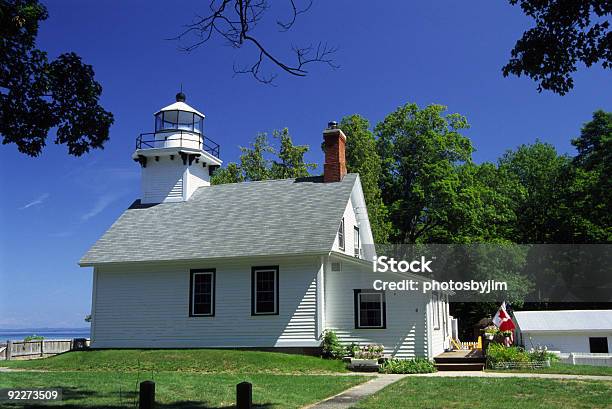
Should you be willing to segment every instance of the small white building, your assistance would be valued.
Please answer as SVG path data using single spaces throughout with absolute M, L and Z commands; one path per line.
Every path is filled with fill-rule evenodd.
M 514 311 L 514 319 L 517 327 L 518 343 L 528 348 L 539 346 L 545 346 L 552 351 L 559 351 L 564 354 L 573 353 L 609 353 L 612 349 L 612 310 L 561 310 L 559 311 Z
M 177 94 L 177 102 L 156 113 L 155 132 L 139 135 L 133 157 L 142 167 L 142 194 L 89 250 L 80 261 L 81 266 L 93 268 L 92 325 L 92 348 L 275 348 L 300 352 L 314 352 L 319 348 L 324 330 L 335 330 L 343 343 L 383 344 L 386 354 L 398 357 L 424 356 L 431 358 L 441 353 L 448 344 L 450 320 L 446 295 L 373 290 L 374 279 L 396 281 L 404 277 L 372 273 L 373 239 L 359 175 L 346 173 L 345 146 L 347 136 L 332 122 L 323 133 L 325 148 L 324 175 L 315 177 L 217 185 L 211 185 L 210 177 L 221 164 L 218 145 L 203 134 L 203 114 L 185 103 L 185 95 Z

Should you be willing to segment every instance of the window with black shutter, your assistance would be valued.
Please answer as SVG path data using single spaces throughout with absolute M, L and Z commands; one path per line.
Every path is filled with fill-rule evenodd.
M 265 267 L 252 267 L 252 315 L 271 315 L 278 314 L 278 304 L 279 296 L 278 291 L 279 287 L 278 280 L 278 266 L 269 266 Z
M 365 329 L 370 328 L 374 329 L 379 328 L 386 328 L 386 308 L 385 295 L 383 291 L 363 290 L 354 290 L 355 318 L 355 328 Z
M 214 316 L 215 282 L 215 269 L 207 269 L 205 270 L 191 270 L 190 275 L 190 316 Z

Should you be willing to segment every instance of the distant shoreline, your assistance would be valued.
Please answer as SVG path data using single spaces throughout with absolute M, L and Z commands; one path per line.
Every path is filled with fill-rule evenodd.
M 35 335 L 44 337 L 44 339 L 61 339 L 84 338 L 90 338 L 90 327 L 84 327 L 80 328 L 18 328 L 14 329 L 10 328 L 6 328 L 0 329 L 0 344 L 8 340 L 14 341 L 23 340 L 25 337 Z

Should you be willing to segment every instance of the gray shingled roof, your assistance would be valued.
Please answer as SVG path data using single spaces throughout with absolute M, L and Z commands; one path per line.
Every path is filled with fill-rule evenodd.
M 92 265 L 101 263 L 120 262 L 182 260 L 245 256 L 273 255 L 327 252 L 331 250 L 339 224 L 358 175 L 349 173 L 340 183 L 323 183 L 320 177 L 252 182 L 200 187 L 187 202 L 140 206 L 136 201 L 88 251 L 80 261 L 80 265 Z

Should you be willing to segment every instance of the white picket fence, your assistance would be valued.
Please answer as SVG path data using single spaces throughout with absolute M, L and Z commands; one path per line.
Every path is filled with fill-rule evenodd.
M 9 341 L 5 344 L 0 345 L 0 360 L 25 359 L 29 359 L 54 355 L 75 349 L 75 339 L 51 339 L 49 340 L 15 341 Z M 89 346 L 89 340 L 86 340 L 84 347 Z
M 568 364 L 577 365 L 609 366 L 612 366 L 612 354 L 598 353 L 562 353 L 558 354 L 560 362 Z

